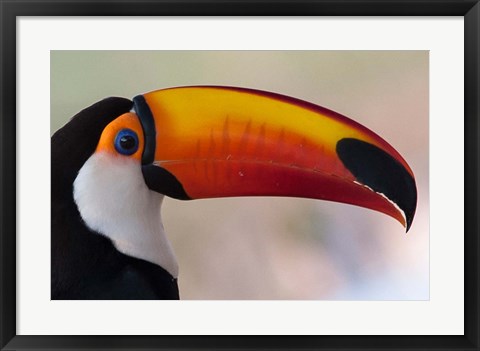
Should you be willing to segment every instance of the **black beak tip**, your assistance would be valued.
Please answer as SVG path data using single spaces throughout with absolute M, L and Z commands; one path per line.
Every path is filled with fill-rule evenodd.
M 411 212 L 407 212 L 406 209 L 403 209 L 406 219 L 406 232 L 407 234 L 412 225 L 416 210 L 417 198 L 417 191 L 415 186 L 413 190 L 414 192 L 414 194 L 412 194 L 412 205 L 408 208 L 411 208 Z
M 395 203 L 404 213 L 406 221 L 406 231 L 408 232 L 412 224 L 416 209 L 417 201 L 417 192 L 415 180 L 411 174 L 407 171 L 403 165 L 385 151 L 372 144 L 353 138 L 344 138 L 337 142 L 336 151 L 339 157 L 347 169 L 349 169 L 359 182 L 384 195 L 391 201 Z

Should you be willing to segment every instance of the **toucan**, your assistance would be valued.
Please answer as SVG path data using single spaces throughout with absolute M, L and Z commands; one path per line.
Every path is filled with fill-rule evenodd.
M 132 100 L 116 97 L 106 98 L 81 111 L 51 137 L 51 298 L 72 300 L 139 299 L 179 299 L 178 284 L 178 265 L 172 248 L 166 237 L 161 218 L 161 206 L 164 196 L 185 200 L 240 196 L 273 196 L 300 197 L 341 202 L 379 211 L 396 219 L 408 230 L 412 224 L 416 208 L 417 194 L 414 175 L 408 164 L 394 148 L 375 133 L 351 119 L 326 108 L 298 99 L 270 92 L 236 87 L 214 86 L 192 86 L 162 89 L 136 96 Z

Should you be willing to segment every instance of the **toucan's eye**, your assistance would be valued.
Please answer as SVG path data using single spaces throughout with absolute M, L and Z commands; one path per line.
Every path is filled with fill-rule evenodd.
M 120 153 L 124 155 L 131 155 L 135 153 L 138 149 L 139 141 L 138 143 L 138 138 L 137 134 L 133 131 L 129 129 L 122 129 L 117 133 L 115 140 L 115 149 Z

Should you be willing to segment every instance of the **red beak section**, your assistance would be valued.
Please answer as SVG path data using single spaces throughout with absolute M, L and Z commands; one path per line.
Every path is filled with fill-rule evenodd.
M 152 189 L 176 198 L 187 199 L 240 196 L 283 196 L 311 198 L 342 202 L 376 210 L 392 216 L 409 229 L 414 216 L 417 196 L 413 173 L 403 158 L 386 142 L 377 135 L 359 124 L 339 114 L 307 102 L 276 94 L 246 89 L 225 87 L 184 87 L 156 91 L 134 98 L 135 108 L 143 127 L 145 136 L 145 149 L 143 155 L 143 169 L 146 182 Z

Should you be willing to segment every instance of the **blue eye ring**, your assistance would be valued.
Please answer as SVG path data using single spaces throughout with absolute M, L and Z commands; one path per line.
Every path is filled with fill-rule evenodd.
M 121 129 L 117 134 L 115 138 L 114 145 L 117 152 L 124 155 L 131 155 L 135 153 L 138 149 L 139 145 L 138 137 L 136 133 L 129 129 Z

